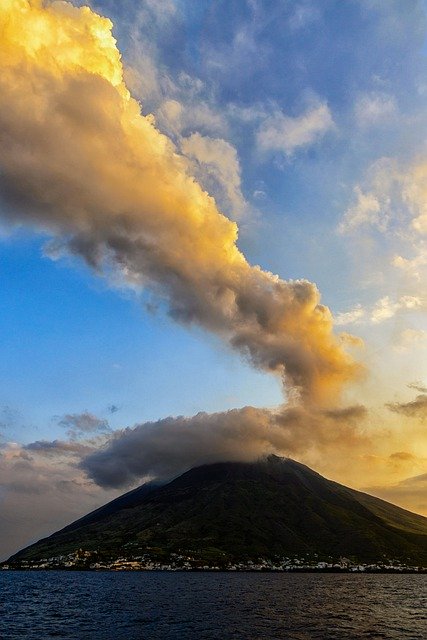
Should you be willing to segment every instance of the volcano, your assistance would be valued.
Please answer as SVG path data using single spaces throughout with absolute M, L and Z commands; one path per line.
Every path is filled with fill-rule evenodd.
M 50 536 L 22 550 L 9 559 L 11 563 L 68 554 L 79 549 L 117 556 L 127 549 L 166 555 L 173 553 L 196 553 L 231 559 L 271 558 L 280 556 L 313 555 L 336 558 L 344 556 L 360 562 L 375 562 L 390 558 L 427 567 L 427 519 L 369 495 L 328 480 L 306 466 L 291 459 L 270 456 L 255 462 L 223 462 L 196 467 L 162 485 L 146 484 L 125 494 Z

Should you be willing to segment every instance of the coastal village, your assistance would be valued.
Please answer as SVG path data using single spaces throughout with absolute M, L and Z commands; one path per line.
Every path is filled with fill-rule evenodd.
M 364 573 L 427 573 L 427 567 L 413 566 L 394 559 L 385 559 L 380 562 L 368 564 L 359 563 L 346 558 L 320 560 L 316 557 L 310 558 L 287 557 L 272 559 L 259 558 L 255 560 L 232 561 L 217 563 L 208 563 L 200 559 L 197 555 L 173 553 L 169 554 L 168 558 L 156 558 L 149 554 L 130 556 L 124 555 L 114 558 L 100 558 L 98 552 L 79 549 L 67 555 L 62 555 L 34 560 L 17 560 L 11 563 L 5 562 L 0 565 L 0 570 L 78 570 L 101 571 L 238 571 L 245 572 L 250 571 L 273 572 L 325 572 L 336 573 L 341 572 Z

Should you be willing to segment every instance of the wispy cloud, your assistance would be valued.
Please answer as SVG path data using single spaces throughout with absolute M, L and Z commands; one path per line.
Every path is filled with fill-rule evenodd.
M 366 318 L 366 311 L 361 304 L 358 304 L 348 311 L 338 313 L 335 317 L 335 324 L 338 326 L 344 326 L 358 323 L 362 321 Z
M 348 311 L 338 313 L 335 317 L 335 322 L 336 326 L 340 326 L 364 324 L 379 324 L 391 319 L 397 315 L 406 312 L 423 311 L 427 309 L 427 300 L 421 296 L 405 295 L 393 300 L 390 296 L 382 297 L 369 307 L 364 307 L 360 304 L 358 304 Z
M 357 100 L 355 106 L 355 116 L 357 123 L 360 127 L 370 127 L 388 123 L 398 115 L 398 111 L 396 101 L 394 97 L 388 94 L 375 92 L 360 95 Z
M 58 425 L 64 428 L 67 434 L 72 440 L 76 440 L 80 438 L 98 434 L 104 434 L 109 432 L 110 428 L 107 420 L 98 417 L 86 411 L 79 414 L 68 414 L 57 418 Z
M 390 297 L 386 296 L 377 301 L 371 312 L 370 319 L 373 324 L 378 324 L 395 316 L 400 311 L 405 310 L 409 311 L 414 310 L 419 310 L 425 308 L 425 301 L 421 297 L 405 295 L 407 296 L 401 296 L 398 300 L 392 301 Z
M 376 195 L 370 192 L 364 193 L 358 185 L 355 189 L 356 201 L 353 205 L 348 208 L 344 215 L 342 220 L 339 225 L 338 230 L 341 233 L 347 233 L 354 229 L 364 226 L 375 226 L 380 228 L 386 226 L 388 217 L 387 213 L 383 210 L 380 202 Z
M 264 153 L 273 152 L 280 152 L 290 158 L 299 148 L 303 148 L 316 143 L 329 131 L 334 127 L 332 115 L 327 104 L 323 102 L 318 102 L 309 107 L 305 112 L 297 116 L 292 117 L 280 111 L 275 112 L 263 121 L 256 135 L 257 144 L 260 151 Z
M 423 421 L 427 419 L 427 394 L 420 394 L 413 400 L 409 402 L 405 402 L 401 403 L 397 402 L 387 404 L 388 409 L 396 413 L 398 413 L 408 417 L 415 418 L 419 419 Z

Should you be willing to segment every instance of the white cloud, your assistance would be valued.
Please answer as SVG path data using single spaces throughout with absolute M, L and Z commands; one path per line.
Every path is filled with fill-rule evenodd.
M 407 172 L 403 173 L 401 177 L 402 189 L 402 199 L 407 206 L 412 216 L 411 226 L 417 235 L 423 236 L 427 235 L 427 162 L 421 162 L 411 167 Z
M 368 240 L 372 248 L 378 246 L 378 252 L 375 256 L 375 270 L 379 268 L 378 255 L 387 249 L 388 263 L 381 264 L 383 274 L 391 266 L 395 271 L 388 277 L 393 277 L 399 284 L 399 293 L 406 292 L 409 296 L 418 297 L 420 289 L 424 291 L 427 278 L 427 162 L 422 159 L 416 159 L 405 165 L 392 158 L 381 158 L 369 167 L 367 178 L 363 186 L 359 185 L 355 186 L 356 201 L 344 214 L 338 226 L 338 232 L 345 234 L 357 233 L 360 239 Z M 422 308 L 426 309 L 425 300 Z
M 350 324 L 354 324 L 359 322 L 365 318 L 366 313 L 362 306 L 363 305 L 358 304 L 350 310 L 346 312 L 342 312 L 336 315 L 335 320 L 335 326 L 344 326 Z
M 377 324 L 391 318 L 401 311 L 414 311 L 421 310 L 426 308 L 426 300 L 418 296 L 405 295 L 394 301 L 392 301 L 388 295 L 380 299 L 374 306 L 371 313 L 371 321 L 373 324 Z
M 278 151 L 283 153 L 290 158 L 298 148 L 309 146 L 317 141 L 326 134 L 325 133 L 333 128 L 334 124 L 331 113 L 326 103 L 318 102 L 301 115 L 294 117 L 289 116 L 280 111 L 276 111 L 265 119 L 258 130 L 256 138 L 258 147 L 262 152 L 271 152 Z
M 394 316 L 399 309 L 401 308 L 399 302 L 392 302 L 389 296 L 385 296 L 378 301 L 375 305 L 372 311 L 371 318 L 372 322 L 375 324 L 382 322 Z
M 335 317 L 335 326 L 342 326 L 356 324 L 379 324 L 396 316 L 399 312 L 408 311 L 419 311 L 427 309 L 427 299 L 421 296 L 405 295 L 394 300 L 389 296 L 385 296 L 381 298 L 372 305 L 370 309 L 364 307 L 360 304 L 358 304 L 348 311 L 339 313 Z
M 427 251 L 422 243 L 418 248 L 417 254 L 411 259 L 398 255 L 395 256 L 392 261 L 392 265 L 405 273 L 409 277 L 419 281 L 423 278 L 423 268 L 427 266 Z
M 366 225 L 382 227 L 387 219 L 384 215 L 379 199 L 372 193 L 364 193 L 358 185 L 355 187 L 356 203 L 347 209 L 339 226 L 338 231 L 343 234 L 362 226 Z
M 377 228 L 384 230 L 390 227 L 398 231 L 412 231 L 414 238 L 427 234 L 427 163 L 423 161 L 413 163 L 406 167 L 400 167 L 394 158 L 380 158 L 368 168 L 366 186 L 356 185 L 354 191 L 356 198 L 356 202 L 346 210 L 338 229 L 343 232 L 349 232 L 363 226 Z

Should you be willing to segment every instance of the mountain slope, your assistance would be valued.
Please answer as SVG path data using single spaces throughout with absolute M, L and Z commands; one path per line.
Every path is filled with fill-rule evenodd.
M 144 486 L 120 497 L 49 537 L 44 539 L 13 556 L 12 560 L 37 558 L 69 553 L 78 548 L 116 554 L 126 545 L 141 552 L 154 549 L 159 552 L 194 551 L 204 553 L 223 553 L 232 558 L 270 557 L 305 553 L 336 557 L 345 556 L 368 562 L 390 557 L 427 565 L 427 519 L 380 500 L 330 481 L 303 465 L 292 460 L 271 456 L 264 460 L 253 463 L 220 463 L 194 468 L 163 486 Z

